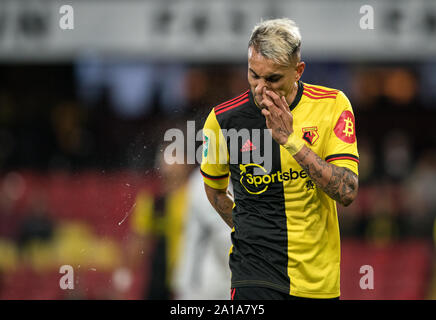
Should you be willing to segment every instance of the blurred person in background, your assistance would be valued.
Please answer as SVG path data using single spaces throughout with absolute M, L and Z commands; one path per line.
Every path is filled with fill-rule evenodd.
M 174 298 L 184 300 L 220 300 L 229 299 L 230 281 L 230 271 L 228 267 L 229 251 L 231 244 L 228 227 L 222 221 L 209 202 L 204 192 L 204 186 L 202 177 L 199 170 L 195 170 L 191 175 L 188 187 L 188 207 L 186 221 L 185 238 L 180 255 L 180 262 L 174 276 L 174 281 L 176 288 L 176 294 Z
M 24 215 L 24 217 L 18 227 L 17 234 L 17 243 L 20 249 L 24 251 L 35 242 L 39 241 L 43 243 L 48 243 L 53 240 L 55 227 L 55 222 L 50 213 L 47 207 L 47 201 L 45 193 L 40 190 L 31 196 L 29 205 L 27 209 L 28 213 Z
M 288 19 L 264 20 L 253 29 L 248 46 L 248 81 L 251 89 L 235 98 L 213 108 L 204 126 L 203 162 L 201 168 L 209 201 L 232 230 L 231 237 L 233 245 L 230 255 L 232 299 L 290 299 L 313 298 L 335 299 L 340 297 L 340 241 L 336 202 L 346 206 L 356 198 L 358 186 L 358 157 L 354 115 L 351 105 L 344 93 L 338 90 L 300 82 L 305 66 L 300 54 L 301 35 L 295 23 Z M 263 165 L 269 167 L 269 172 L 258 163 L 241 163 L 242 153 L 265 148 L 267 143 L 256 145 L 249 140 L 237 139 L 238 147 L 237 154 L 233 154 L 235 149 L 227 143 L 219 143 L 224 129 L 261 129 L 272 134 L 272 144 L 271 165 L 264 160 Z M 229 176 L 234 189 L 234 200 L 228 193 Z M 264 169 L 265 173 L 260 175 L 255 173 L 254 167 Z M 260 179 L 259 185 L 249 182 Z M 222 158 L 228 159 L 226 163 L 221 163 Z
M 148 300 L 167 300 L 173 298 L 173 289 L 172 276 L 180 257 L 180 245 L 183 241 L 187 199 L 187 180 L 190 171 L 183 158 L 179 163 L 168 164 L 164 156 L 163 149 L 159 147 L 155 169 L 158 175 L 160 189 L 155 195 L 147 191 L 139 191 L 136 200 L 136 204 L 131 221 L 133 243 L 131 248 L 132 254 L 138 257 L 141 252 L 150 263 L 149 268 L 148 280 L 144 292 L 144 298 Z
M 388 177 L 394 181 L 399 182 L 403 181 L 410 174 L 412 165 L 412 156 L 413 154 L 410 142 L 410 138 L 405 132 L 399 131 L 393 131 L 387 133 L 385 138 L 383 140 L 383 159 L 384 171 Z
M 407 219 L 412 235 L 420 235 L 431 236 L 433 223 L 436 218 L 436 151 L 432 149 L 429 149 L 424 151 L 422 155 L 418 160 L 415 167 L 405 183 L 404 189 L 405 188 L 407 215 Z
M 53 108 L 51 112 L 51 122 L 56 144 L 56 151 L 52 156 L 50 163 L 50 166 L 55 168 L 57 167 L 69 169 L 74 169 L 73 164 L 80 166 L 90 159 L 91 151 L 94 146 L 93 138 L 86 129 L 87 114 L 87 110 L 79 106 L 73 101 L 62 101 Z

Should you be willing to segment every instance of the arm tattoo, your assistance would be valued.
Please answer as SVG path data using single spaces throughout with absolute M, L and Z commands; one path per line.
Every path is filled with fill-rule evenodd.
M 227 194 L 219 193 L 215 193 L 214 196 L 214 202 L 213 206 L 225 222 L 225 223 L 231 227 L 233 227 L 232 215 L 233 201 L 229 198 Z
M 232 195 L 228 191 L 227 189 L 216 189 L 212 188 L 205 184 L 205 190 L 209 201 L 213 207 L 219 214 L 226 224 L 231 228 L 234 226 L 232 216 L 233 206 L 234 204 Z
M 348 206 L 353 201 L 357 194 L 358 186 L 358 176 L 350 170 L 346 168 L 327 163 L 323 160 L 315 153 L 305 146 L 303 149 L 297 154 L 294 157 L 300 165 L 312 179 L 316 185 L 322 189 L 329 196 L 343 205 Z

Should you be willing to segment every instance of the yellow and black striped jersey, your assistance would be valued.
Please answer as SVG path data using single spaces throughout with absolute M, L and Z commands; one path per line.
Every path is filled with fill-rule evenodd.
M 286 149 L 278 144 L 271 138 L 263 115 L 255 103 L 251 91 L 247 92 L 212 109 L 204 125 L 203 156 L 201 170 L 206 184 L 217 189 L 226 188 L 231 178 L 233 184 L 235 205 L 232 213 L 234 225 L 231 236 L 233 245 L 230 254 L 230 266 L 232 273 L 232 287 L 251 286 L 264 286 L 297 296 L 313 298 L 331 298 L 340 296 L 340 238 L 336 202 L 319 189 Z M 305 141 L 307 146 L 327 162 L 348 168 L 358 174 L 358 156 L 354 115 L 351 105 L 344 93 L 338 90 L 304 83 L 300 80 L 296 97 L 290 108 L 293 118 L 293 130 Z M 239 132 L 236 140 L 231 137 L 236 132 L 247 130 L 258 133 L 259 137 L 252 135 L 248 138 Z M 270 162 L 266 165 L 267 154 L 271 153 Z

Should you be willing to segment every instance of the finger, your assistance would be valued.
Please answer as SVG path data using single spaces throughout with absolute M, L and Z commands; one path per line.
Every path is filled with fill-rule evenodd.
M 265 94 L 265 89 L 262 93 L 262 100 L 261 104 L 270 111 L 271 111 L 270 109 L 272 105 L 272 102 L 270 98 Z
M 277 100 L 276 100 L 268 94 L 271 91 L 266 91 L 265 94 L 265 100 L 269 101 L 270 102 L 269 106 L 270 106 L 269 110 L 276 114 L 280 111 L 281 107 L 277 105 Z
M 266 93 L 267 96 L 269 96 L 276 106 L 277 107 L 280 109 L 282 109 L 282 100 L 281 100 L 279 95 L 278 95 L 273 91 L 267 90 Z
M 267 124 L 273 123 L 273 114 L 269 111 L 267 109 L 263 109 L 262 112 L 262 113 L 266 119 L 267 120 Z
M 268 110 L 264 109 L 262 109 L 261 113 L 265 116 L 266 122 L 267 129 L 268 128 L 272 127 L 271 126 L 272 119 L 271 118 L 271 114 Z
M 283 116 L 287 113 L 289 113 L 289 107 L 287 102 L 284 96 L 281 96 L 281 97 L 274 92 L 275 91 L 269 91 L 269 90 L 266 92 L 268 97 L 274 101 L 274 103 L 278 110 L 281 110 L 277 113 L 281 116 Z
M 280 99 L 279 96 L 275 94 L 275 96 L 273 97 L 269 94 L 267 94 L 272 92 L 273 91 L 265 90 L 263 96 L 264 101 L 268 104 L 270 111 L 273 111 L 273 113 L 278 113 L 276 112 L 280 110 L 280 108 L 276 103 L 281 100 Z M 278 100 L 276 99 L 277 97 L 278 99 Z M 274 100 L 275 99 L 277 100 Z
M 281 97 L 282 102 L 286 107 L 285 106 L 286 110 L 281 114 L 283 115 L 282 117 L 284 121 L 284 123 L 289 132 L 292 132 L 293 130 L 293 116 L 291 112 L 290 111 L 289 106 L 284 96 Z
M 274 100 L 274 103 L 278 110 L 277 111 L 278 115 L 281 117 L 287 118 L 286 114 L 289 113 L 289 108 L 285 98 L 282 96 L 280 97 L 279 95 L 272 91 L 269 91 L 269 97 Z
M 292 123 L 293 120 L 293 116 L 285 97 L 283 95 L 281 98 L 283 103 L 285 107 L 284 114 L 288 119 L 289 117 Z
M 255 94 L 257 95 L 261 95 L 263 91 L 263 88 L 259 87 L 261 86 L 256 86 L 255 89 Z
M 275 106 L 274 102 L 269 99 L 270 98 L 264 98 L 262 102 L 265 107 L 269 112 L 271 117 L 275 118 L 279 116 L 279 114 L 280 110 Z
M 285 113 L 289 113 L 289 106 L 284 96 L 279 97 L 277 94 L 276 100 L 280 101 L 275 103 L 277 104 L 278 108 L 279 107 L 281 111 Z
M 281 99 L 284 107 L 285 105 L 286 109 L 285 107 L 286 111 L 289 111 L 289 106 L 288 102 L 287 102 L 285 97 L 283 96 L 282 95 Z
M 271 113 L 273 117 L 277 119 L 282 119 L 280 120 L 286 122 L 289 116 L 286 114 L 290 112 L 286 110 L 285 107 L 281 106 L 281 99 L 279 98 L 280 103 L 279 107 L 275 102 L 271 101 L 271 97 L 268 96 L 265 104 L 268 108 L 268 109 Z

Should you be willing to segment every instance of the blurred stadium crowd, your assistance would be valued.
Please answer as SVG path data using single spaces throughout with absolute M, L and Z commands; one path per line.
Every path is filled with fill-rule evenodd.
M 165 131 L 170 128 L 186 128 L 186 121 L 195 119 L 198 130 L 213 106 L 246 90 L 246 64 L 195 64 L 128 62 L 85 56 L 73 64 L 61 65 L 0 65 L 0 299 L 133 298 L 151 298 L 151 288 L 167 282 L 170 277 L 154 273 L 169 263 L 165 259 L 154 267 L 161 239 L 165 239 L 176 262 L 179 239 L 171 238 L 183 234 L 186 213 L 180 203 L 178 216 L 172 220 L 157 218 L 155 213 L 144 219 L 146 210 L 159 211 L 159 201 L 185 185 L 196 165 L 168 168 L 159 160 Z M 360 188 L 357 200 L 347 208 L 339 207 L 339 217 L 343 242 L 343 298 L 436 299 L 434 244 L 436 229 L 436 103 L 436 64 L 366 64 L 306 61 L 307 65 L 302 81 L 342 89 L 352 102 L 356 117 L 360 158 Z M 71 291 L 59 289 L 59 265 L 74 265 L 77 289 Z M 376 275 L 374 291 L 364 291 L 359 288 L 359 266 L 373 264 Z M 156 297 L 177 298 L 174 293 L 166 292 Z M 149 197 L 153 198 L 154 209 L 147 209 Z M 156 285 L 157 277 L 164 279 Z

